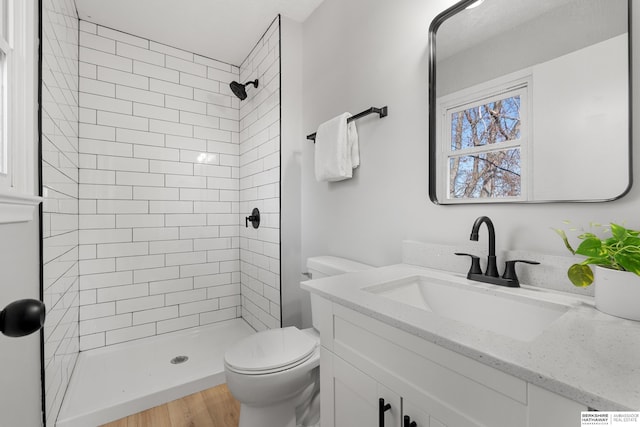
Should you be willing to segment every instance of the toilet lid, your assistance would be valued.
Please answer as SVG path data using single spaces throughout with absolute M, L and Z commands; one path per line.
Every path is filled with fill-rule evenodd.
M 231 368 L 241 371 L 268 371 L 296 364 L 308 358 L 315 350 L 317 342 L 307 334 L 294 327 L 287 327 L 259 332 L 240 341 L 226 352 L 225 361 Z

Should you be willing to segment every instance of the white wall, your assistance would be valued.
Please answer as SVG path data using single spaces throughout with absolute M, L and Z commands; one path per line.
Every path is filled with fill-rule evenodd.
M 51 423 L 55 422 L 79 352 L 79 339 L 78 316 L 79 309 L 78 236 L 78 20 L 74 0 L 58 1 L 48 0 L 43 2 L 43 15 L 42 112 L 42 158 L 44 203 L 43 210 L 44 301 L 47 309 L 47 317 L 44 328 L 45 342 L 45 383 L 47 420 Z
M 550 227 L 562 227 L 562 220 L 569 219 L 576 224 L 595 222 L 626 221 L 627 226 L 640 227 L 637 214 L 640 203 L 640 189 L 634 187 L 627 196 L 615 202 L 588 204 L 495 205 L 439 206 L 432 204 L 427 197 L 428 93 L 428 28 L 431 21 L 439 12 L 454 4 L 454 0 L 402 0 L 391 2 L 380 0 L 325 0 L 304 24 L 303 134 L 311 132 L 322 122 L 346 110 L 356 113 L 370 106 L 389 105 L 389 117 L 382 119 L 371 117 L 358 121 L 360 140 L 361 164 L 352 180 L 335 183 L 317 183 L 313 176 L 313 143 L 303 147 L 302 179 L 302 257 L 320 254 L 333 254 L 375 265 L 382 265 L 401 262 L 401 240 L 406 239 L 453 245 L 467 243 L 473 220 L 480 215 L 488 215 L 495 221 L 498 249 L 518 249 L 554 254 L 566 254 L 564 247 Z M 634 36 L 636 70 L 640 56 L 638 32 Z M 638 85 L 634 85 L 634 103 L 639 101 Z M 634 8 L 634 22 L 640 22 L 640 11 Z M 640 154 L 635 149 L 634 164 L 640 164 Z M 482 234 L 479 245 L 486 247 L 486 236 Z
M 281 23 L 282 38 L 281 42 L 282 56 L 281 63 L 282 71 L 282 120 L 281 153 L 281 249 L 282 257 L 281 270 L 282 325 L 286 326 L 311 327 L 311 309 L 307 291 L 300 289 L 299 282 L 305 279 L 300 273 L 306 271 L 305 262 L 301 258 L 301 173 L 302 147 L 309 142 L 299 136 L 305 132 L 302 123 L 302 100 L 303 96 L 302 81 L 302 24 L 283 17 Z
M 81 20 L 80 31 L 80 290 L 80 347 L 84 350 L 240 317 L 239 190 L 239 101 L 230 91 L 228 83 L 239 78 L 237 67 Z
M 240 222 L 240 245 L 242 300 L 242 317 L 258 331 L 281 326 L 280 283 L 280 21 L 279 17 L 274 20 L 240 67 L 240 79 L 241 83 L 259 79 L 258 89 L 251 85 L 246 86 L 248 97 L 240 103 Z M 245 227 L 244 217 L 251 215 L 253 208 L 258 208 L 261 216 L 260 228 Z
M 628 82 L 628 36 L 624 34 L 532 67 L 532 95 L 533 135 L 531 147 L 532 157 L 532 200 L 608 200 L 623 194 L 628 187 L 629 167 L 627 158 L 629 137 Z
M 438 97 L 477 84 L 482 83 L 506 74 L 552 60 L 619 35 L 626 33 L 628 24 L 626 18 L 627 0 L 581 0 L 562 4 L 554 9 L 512 28 L 508 27 L 502 33 L 487 39 L 480 37 L 475 44 L 459 36 L 459 28 L 474 20 L 475 12 L 460 14 L 446 21 L 438 30 L 436 38 L 438 45 L 437 59 L 439 72 L 437 82 Z M 467 45 L 449 48 L 440 44 L 442 39 L 465 40 Z M 519 49 L 512 48 L 519 45 Z

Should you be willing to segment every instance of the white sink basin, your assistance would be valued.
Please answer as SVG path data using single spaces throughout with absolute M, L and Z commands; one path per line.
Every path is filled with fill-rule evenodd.
M 567 311 L 569 306 L 517 295 L 518 289 L 508 292 L 502 292 L 489 286 L 461 283 L 423 275 L 416 275 L 394 281 L 363 288 L 363 290 L 411 306 L 435 313 L 440 316 L 523 341 L 530 341 L 536 338 L 543 330 Z

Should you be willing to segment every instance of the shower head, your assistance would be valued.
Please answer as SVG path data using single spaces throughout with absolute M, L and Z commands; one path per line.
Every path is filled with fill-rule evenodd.
M 258 86 L 258 79 L 253 80 L 255 81 L 249 81 L 244 84 L 239 83 L 235 81 L 232 81 L 229 86 L 234 94 L 241 100 L 243 100 L 247 98 L 246 87 L 247 85 L 252 84 L 256 89 Z

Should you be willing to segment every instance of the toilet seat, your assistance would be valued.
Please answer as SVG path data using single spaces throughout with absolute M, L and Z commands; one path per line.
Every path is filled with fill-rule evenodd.
M 315 355 L 318 345 L 318 341 L 313 339 L 310 335 L 305 333 L 294 327 L 276 329 L 263 331 L 248 337 L 239 342 L 225 353 L 225 364 L 228 369 L 241 374 L 254 375 L 268 374 L 290 369 L 305 362 Z
M 237 368 L 230 366 L 225 362 L 226 368 L 228 371 L 243 375 L 260 375 L 273 374 L 289 370 L 298 366 L 306 362 L 314 357 L 318 352 L 314 351 L 306 357 L 298 361 L 291 364 L 285 365 L 278 368 L 269 369 L 261 370 L 245 370 Z

